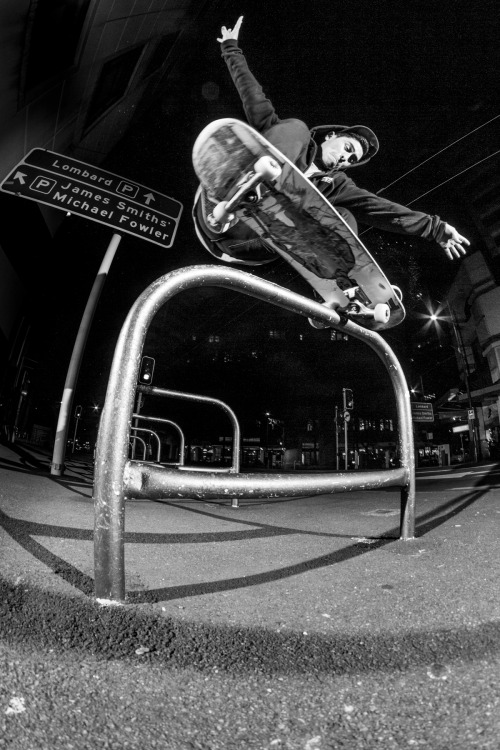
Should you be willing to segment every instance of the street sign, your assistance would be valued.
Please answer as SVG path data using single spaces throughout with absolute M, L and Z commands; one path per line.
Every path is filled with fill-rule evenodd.
M 343 415 L 345 422 L 349 422 L 351 418 L 351 416 L 350 412 L 346 410 L 347 411 L 344 411 Z
M 475 410 L 473 409 L 468 409 L 468 419 L 472 421 L 475 419 Z
M 182 204 L 178 201 L 125 178 L 91 165 L 51 151 L 37 148 L 31 150 L 0 184 L 0 190 L 78 215 L 167 248 L 172 246 L 182 211 Z
M 434 420 L 433 407 L 431 403 L 425 402 L 411 402 L 412 420 L 415 422 L 433 422 Z

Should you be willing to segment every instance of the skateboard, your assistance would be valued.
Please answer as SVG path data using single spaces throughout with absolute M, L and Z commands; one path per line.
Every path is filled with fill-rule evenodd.
M 368 250 L 339 213 L 291 161 L 249 125 L 236 119 L 224 118 L 212 122 L 200 133 L 193 147 L 193 166 L 208 201 L 207 222 L 212 231 L 223 234 L 237 221 L 242 221 L 261 237 L 267 247 L 287 261 L 315 291 L 325 305 L 357 323 L 373 330 L 383 330 L 400 324 L 405 316 L 401 290 L 391 284 Z M 348 273 L 349 284 L 344 283 Z M 319 322 L 316 327 L 325 327 Z

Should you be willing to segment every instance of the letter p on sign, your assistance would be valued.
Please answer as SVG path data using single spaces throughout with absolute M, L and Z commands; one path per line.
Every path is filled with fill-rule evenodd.
M 126 181 L 121 181 L 116 189 L 117 192 L 131 199 L 135 198 L 139 190 L 137 186 L 130 183 L 124 182 Z
M 57 184 L 55 180 L 42 176 L 37 176 L 31 185 L 31 189 L 40 193 L 49 194 L 56 185 Z

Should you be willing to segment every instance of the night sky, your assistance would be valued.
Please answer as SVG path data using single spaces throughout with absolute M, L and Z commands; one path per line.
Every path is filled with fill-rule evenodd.
M 79 383 L 79 400 L 102 402 L 112 350 L 126 313 L 140 292 L 162 273 L 185 265 L 214 262 L 197 243 L 191 224 L 190 211 L 196 183 L 191 164 L 191 147 L 198 133 L 208 121 L 228 115 L 245 118 L 216 43 L 222 23 L 232 27 L 241 13 L 245 16 L 239 40 L 253 71 L 281 117 L 298 117 L 311 126 L 325 123 L 366 124 L 376 132 L 382 145 L 379 154 L 368 166 L 349 172 L 358 185 L 376 192 L 468 132 L 498 114 L 499 27 L 497 3 L 492 0 L 360 2 L 317 0 L 226 2 L 218 3 L 210 18 L 203 15 L 181 44 L 182 60 L 168 86 L 103 163 L 103 167 L 179 199 L 185 206 L 175 246 L 169 251 L 124 235 L 96 315 Z M 53 286 L 43 338 L 43 357 L 46 362 L 63 362 L 48 379 L 55 393 L 61 390 L 77 325 L 112 230 L 75 217 L 64 221 L 51 250 L 58 271 L 47 283 L 46 293 Z M 453 175 L 453 153 L 451 149 L 384 191 L 385 197 L 406 204 Z M 412 205 L 415 209 L 438 214 L 465 234 L 474 234 L 452 190 L 440 188 Z M 195 330 L 224 329 L 255 303 L 221 298 L 222 316 L 212 304 L 209 320 L 195 299 L 193 315 L 182 313 Z M 437 294 L 452 280 L 455 268 L 436 245 L 417 241 L 424 284 L 437 284 Z M 307 294 L 307 288 L 284 267 L 256 269 L 258 274 Z M 490 153 L 498 147 L 498 127 L 486 126 L 465 141 Z M 67 263 L 68 253 L 82 261 L 78 272 L 71 271 Z M 403 328 L 389 339 L 397 347 L 406 334 Z M 362 239 L 370 246 L 369 231 Z

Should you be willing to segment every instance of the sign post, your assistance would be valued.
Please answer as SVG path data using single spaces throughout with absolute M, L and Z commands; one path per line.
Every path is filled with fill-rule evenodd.
M 182 211 L 182 204 L 174 199 L 100 168 L 45 149 L 36 148 L 31 150 L 0 184 L 1 191 L 56 208 L 111 227 L 113 234 L 93 285 L 77 334 L 65 382 L 58 420 L 50 474 L 59 476 L 63 473 L 71 410 L 76 383 L 90 327 L 99 298 L 111 264 L 121 239 L 118 230 L 168 249 L 172 246 Z
M 51 475 L 61 476 L 64 471 L 64 465 L 72 405 L 77 380 L 85 346 L 96 307 L 111 264 L 121 239 L 120 235 L 114 234 L 109 244 L 95 280 L 83 314 L 73 349 L 66 377 L 58 419 L 51 468 Z

